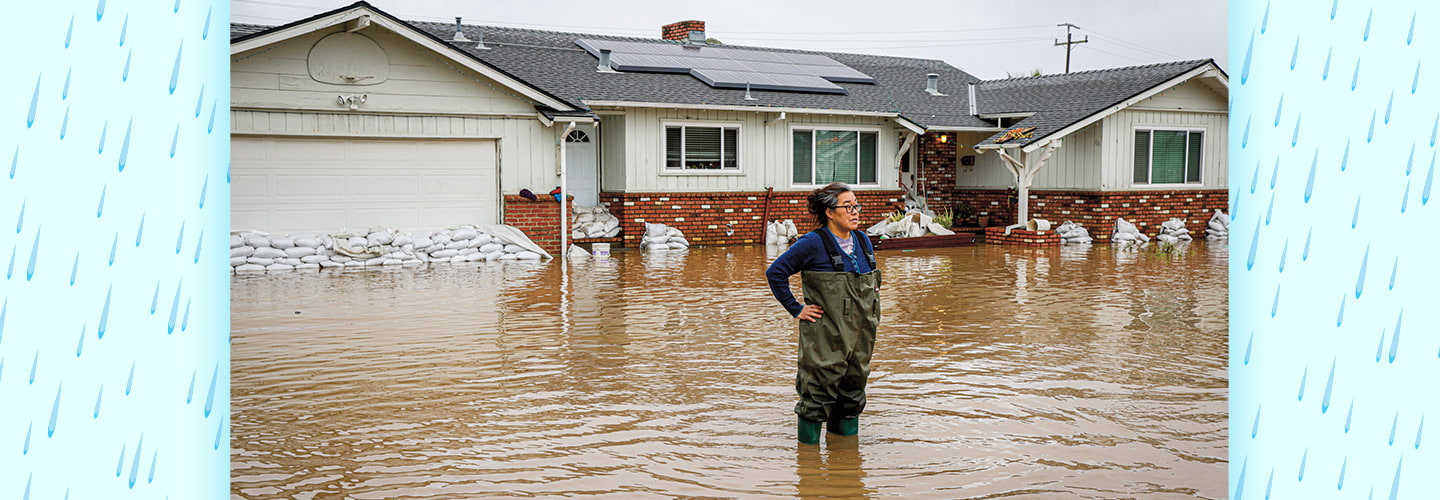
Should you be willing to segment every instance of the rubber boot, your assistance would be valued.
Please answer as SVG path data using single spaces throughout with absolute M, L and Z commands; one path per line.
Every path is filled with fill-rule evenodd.
M 803 444 L 818 444 L 821 432 L 821 423 L 808 420 L 802 417 L 797 417 L 798 427 L 798 441 Z
M 828 432 L 842 436 L 856 436 L 858 433 L 858 416 L 852 416 L 852 417 L 840 419 L 833 419 L 828 422 L 826 426 Z

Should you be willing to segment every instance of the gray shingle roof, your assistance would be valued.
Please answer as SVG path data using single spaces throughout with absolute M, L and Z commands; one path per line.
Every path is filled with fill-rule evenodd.
M 1027 145 L 1192 70 L 1213 63 L 1211 60 L 1190 60 L 1137 66 L 1087 71 L 1064 74 L 1005 79 L 980 82 L 976 88 L 978 112 L 983 115 L 1015 113 L 1035 113 L 1016 123 L 1013 127 L 1037 127 L 1031 139 L 1010 141 L 1006 144 Z M 1004 133 L 986 139 L 981 144 L 991 144 Z

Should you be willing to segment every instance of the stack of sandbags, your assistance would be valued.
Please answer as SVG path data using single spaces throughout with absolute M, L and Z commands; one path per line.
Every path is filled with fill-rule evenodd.
M 590 207 L 576 206 L 572 208 L 573 215 L 572 224 L 572 238 L 576 239 L 595 238 L 614 238 L 620 233 L 620 222 L 618 218 L 609 213 L 604 204 Z
M 355 267 L 399 265 L 408 266 L 429 263 L 451 263 L 505 260 L 539 260 L 547 255 L 517 229 L 504 225 L 488 226 L 484 229 L 467 225 L 455 229 L 411 234 L 385 229 L 366 232 L 329 235 L 297 234 L 271 234 L 250 231 L 231 235 L 231 265 L 236 272 L 298 270 L 340 267 Z
M 1183 219 L 1173 218 L 1162 223 L 1160 231 L 1156 237 L 1156 240 L 1166 243 L 1174 244 L 1181 242 L 1188 242 L 1192 240 L 1188 230 Z
M 645 223 L 645 234 L 641 242 L 641 248 L 652 251 L 667 250 L 681 250 L 688 249 L 690 245 L 680 230 L 659 223 L 655 224 Z
M 1085 244 L 1092 243 L 1093 239 L 1086 228 L 1079 224 L 1071 221 L 1066 221 L 1053 230 L 1062 238 L 1062 244 Z
M 766 245 L 788 245 L 799 237 L 798 230 L 793 221 L 788 219 L 783 221 L 774 221 L 767 223 L 766 240 Z
M 1228 226 L 1230 222 L 1229 216 L 1217 208 L 1208 222 L 1206 231 L 1207 235 L 1207 240 L 1213 240 L 1228 239 Z
M 931 235 L 950 235 L 955 233 L 933 221 L 933 216 L 921 211 L 912 211 L 906 213 L 902 218 L 894 222 L 881 221 L 867 230 L 867 234 L 873 235 L 881 235 L 891 238 L 916 237 Z
M 1137 245 L 1149 242 L 1149 237 L 1139 231 L 1137 227 L 1132 223 L 1122 218 L 1117 218 L 1115 222 L 1115 229 L 1111 236 L 1111 242 L 1116 244 L 1125 245 Z

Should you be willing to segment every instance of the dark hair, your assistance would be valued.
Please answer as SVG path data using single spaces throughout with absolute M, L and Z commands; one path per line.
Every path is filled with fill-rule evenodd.
M 836 206 L 839 194 L 853 191 L 845 183 L 835 182 L 814 190 L 808 197 L 808 210 L 813 215 L 818 226 L 825 227 L 828 222 L 827 210 Z

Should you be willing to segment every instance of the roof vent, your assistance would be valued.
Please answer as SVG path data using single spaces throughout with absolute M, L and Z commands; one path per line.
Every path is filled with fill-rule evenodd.
M 451 41 L 456 42 L 469 42 L 470 40 L 462 33 L 461 26 L 461 17 L 457 16 L 455 19 L 455 33 Z
M 978 106 L 976 100 L 976 88 L 975 83 L 971 82 L 967 83 L 968 101 L 969 114 L 973 116 L 978 114 L 977 112 Z
M 688 37 L 688 43 L 695 44 L 703 44 L 707 43 L 707 39 L 706 32 L 702 29 L 700 30 L 693 30 L 689 32 Z
M 615 73 L 611 65 L 611 59 L 612 49 L 600 49 L 600 53 L 597 68 L 597 72 Z
M 935 73 L 928 73 L 926 80 L 926 92 L 932 95 L 941 96 L 945 95 L 938 91 L 938 83 L 939 75 Z

